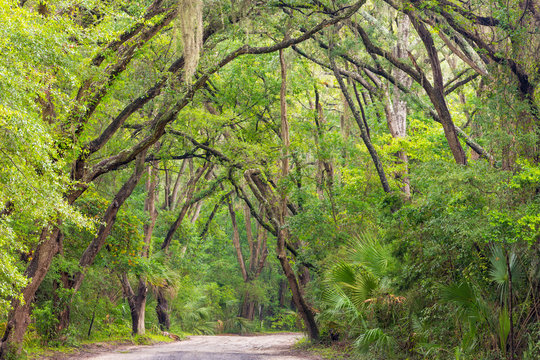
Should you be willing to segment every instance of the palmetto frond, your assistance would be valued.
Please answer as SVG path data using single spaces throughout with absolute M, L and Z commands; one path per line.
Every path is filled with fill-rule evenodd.
M 358 308 L 362 306 L 366 300 L 372 297 L 379 286 L 379 280 L 372 274 L 358 266 L 355 266 L 345 262 L 340 262 L 330 272 L 328 278 L 328 282 L 339 288 L 349 299 L 351 303 L 355 305 Z
M 394 338 L 390 336 L 385 333 L 379 328 L 374 328 L 365 331 L 362 335 L 360 335 L 354 343 L 355 347 L 363 351 L 368 351 L 370 346 L 374 346 L 378 348 L 389 349 L 395 346 L 396 342 Z
M 491 247 L 491 255 L 489 259 L 491 264 L 490 277 L 497 285 L 500 291 L 501 305 L 508 298 L 509 280 L 510 277 L 508 271 L 509 266 L 512 279 L 512 287 L 517 288 L 522 284 L 524 277 L 523 270 L 518 261 L 517 253 L 513 252 L 505 253 L 505 251 L 499 243 Z M 507 255 L 508 257 L 508 265 L 507 262 Z
M 391 250 L 372 235 L 364 233 L 357 236 L 349 245 L 349 253 L 352 264 L 358 264 L 362 266 L 375 276 L 379 278 L 382 278 L 388 275 L 388 271 L 395 265 Z
M 442 300 L 456 304 L 459 307 L 460 315 L 471 323 L 482 323 L 486 322 L 490 325 L 493 325 L 490 314 L 491 312 L 486 302 L 476 294 L 475 290 L 469 282 L 463 281 L 465 282 L 458 283 L 443 287 L 441 293 Z

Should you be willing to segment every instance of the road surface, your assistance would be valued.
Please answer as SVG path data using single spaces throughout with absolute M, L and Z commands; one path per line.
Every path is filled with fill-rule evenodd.
M 95 360 L 220 360 L 303 360 L 315 358 L 301 355 L 291 350 L 291 346 L 303 336 L 299 334 L 274 334 L 270 335 L 250 336 L 192 336 L 188 339 L 179 342 L 150 346 L 138 346 L 92 356 L 84 358 Z

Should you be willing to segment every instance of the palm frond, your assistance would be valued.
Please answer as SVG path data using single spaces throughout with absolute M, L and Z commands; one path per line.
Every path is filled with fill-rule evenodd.
M 508 252 L 508 265 L 507 262 L 507 255 L 500 244 L 497 244 L 491 247 L 491 255 L 489 259 L 491 264 L 490 275 L 491 280 L 495 282 L 499 288 L 501 305 L 508 298 L 509 280 L 508 268 L 509 266 L 512 277 L 512 284 L 513 288 L 519 288 L 523 282 L 524 278 L 524 273 L 522 268 L 519 263 L 517 255 L 515 252 Z
M 346 287 L 354 286 L 356 282 L 356 272 L 352 265 L 348 263 L 344 262 L 340 262 L 334 266 L 331 270 L 329 274 L 328 279 L 331 283 L 339 284 Z
M 367 233 L 364 233 L 357 236 L 349 245 L 349 254 L 352 262 L 363 266 L 376 276 L 381 278 L 387 275 L 389 270 L 394 264 L 394 259 L 392 255 L 391 250 L 372 235 Z
M 372 329 L 366 330 L 363 334 L 358 337 L 354 343 L 355 347 L 362 351 L 368 351 L 371 346 L 378 347 L 376 348 L 388 350 L 395 346 L 396 342 L 394 338 L 386 334 L 379 328 L 374 328 Z
M 327 281 L 331 287 L 333 286 L 339 288 L 348 299 L 357 307 L 361 307 L 365 301 L 371 297 L 379 286 L 379 280 L 372 274 L 364 269 L 345 262 L 340 262 L 330 272 Z
M 484 309 L 486 305 L 484 303 L 476 294 L 473 287 L 469 282 L 464 281 L 462 282 L 443 287 L 441 293 L 442 300 L 456 304 L 461 311 L 461 315 L 471 322 L 488 320 L 486 318 L 486 313 Z
M 464 281 L 462 282 L 443 287 L 441 290 L 441 296 L 443 300 L 457 305 L 460 311 L 460 316 L 469 322 L 473 326 L 477 326 L 481 323 L 485 323 L 492 328 L 496 327 L 493 319 L 491 310 L 486 301 L 477 295 L 473 287 L 469 282 Z
M 367 272 L 362 272 L 357 278 L 355 286 L 350 288 L 350 296 L 351 300 L 357 307 L 361 307 L 367 300 L 373 297 L 376 291 L 379 287 L 379 282 L 377 278 L 371 274 Z

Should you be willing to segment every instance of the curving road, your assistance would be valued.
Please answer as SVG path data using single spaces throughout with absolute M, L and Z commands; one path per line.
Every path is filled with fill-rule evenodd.
M 138 346 L 94 356 L 85 359 L 102 360 L 207 360 L 302 360 L 314 358 L 296 354 L 291 350 L 291 346 L 303 336 L 299 334 L 273 334 L 271 335 L 249 336 L 192 336 L 186 340 L 178 342 L 144 347 Z

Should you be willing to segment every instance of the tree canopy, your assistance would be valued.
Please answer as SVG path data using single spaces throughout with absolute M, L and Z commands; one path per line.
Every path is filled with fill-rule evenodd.
M 96 1 L 0 0 L 0 319 L 1 323 L 0 358 L 9 358 L 33 347 L 129 333 L 136 335 L 163 331 L 205 333 L 302 329 L 315 344 L 343 340 L 358 358 L 420 358 L 536 359 L 540 354 L 539 250 L 540 230 L 540 3 L 536 0 L 321 0 L 186 0 Z

